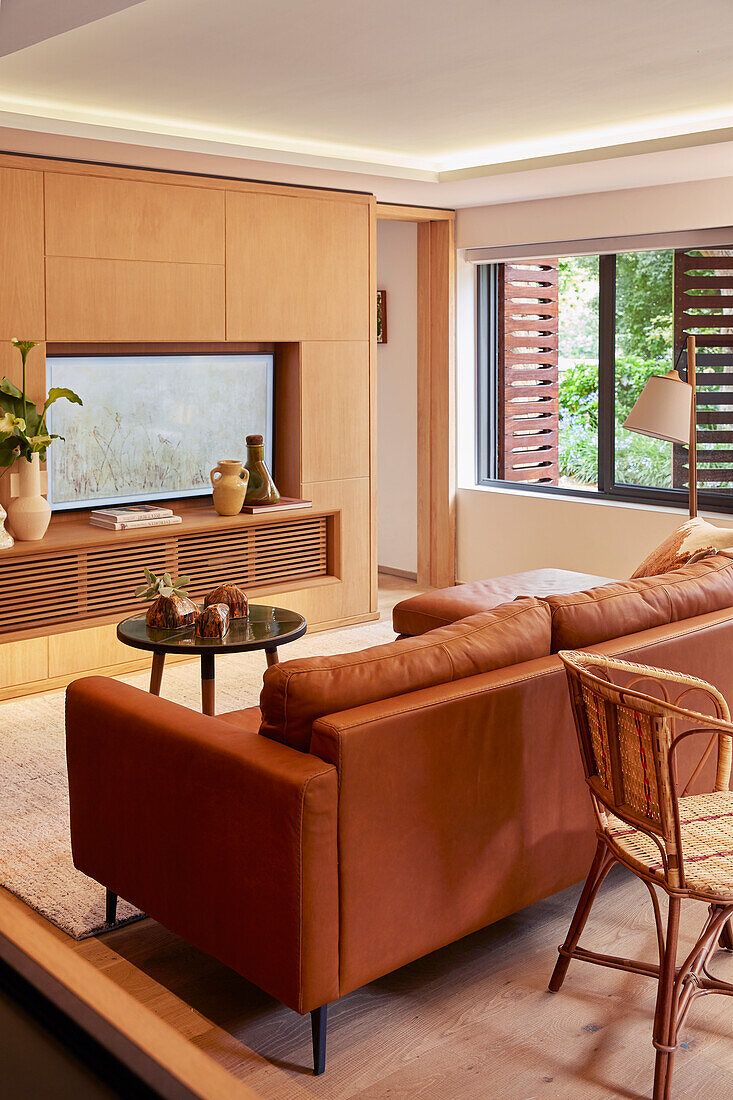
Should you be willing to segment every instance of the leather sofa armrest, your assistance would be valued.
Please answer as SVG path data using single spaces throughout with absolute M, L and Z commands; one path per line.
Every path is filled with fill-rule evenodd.
M 76 866 L 196 946 L 213 955 L 289 1006 L 303 1013 L 338 998 L 337 774 L 334 767 L 315 757 L 109 679 L 94 676 L 72 683 L 67 692 L 66 717 L 72 846 Z

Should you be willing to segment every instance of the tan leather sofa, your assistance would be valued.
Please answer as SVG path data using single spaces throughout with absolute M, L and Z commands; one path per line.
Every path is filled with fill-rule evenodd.
M 733 698 L 733 561 L 714 557 L 661 577 L 606 585 L 588 591 L 520 598 L 417 636 L 354 654 L 285 662 L 266 672 L 260 706 L 212 719 L 113 680 L 91 676 L 67 689 L 67 740 L 73 854 L 78 868 L 300 1013 L 312 1012 L 317 1073 L 325 1058 L 325 1006 L 351 990 L 582 879 L 593 851 L 594 833 L 558 649 L 584 647 L 702 676 Z M 679 766 L 684 782 L 696 764 L 692 747 Z M 713 779 L 703 771 L 697 790 Z

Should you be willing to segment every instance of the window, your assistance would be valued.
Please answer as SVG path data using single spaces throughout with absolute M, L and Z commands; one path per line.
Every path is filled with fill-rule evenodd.
M 700 502 L 710 507 L 733 509 L 733 247 L 697 249 L 658 249 L 603 255 L 575 255 L 479 265 L 479 481 L 484 484 L 512 484 L 548 492 L 601 494 L 619 499 L 687 505 L 687 448 L 628 432 L 622 425 L 650 375 L 676 368 L 685 376 L 687 334 L 697 335 L 697 434 Z
M 622 253 L 612 257 L 615 307 L 614 342 L 614 484 L 672 489 L 673 444 L 626 431 L 622 425 L 651 374 L 664 374 L 676 365 L 673 342 L 673 291 L 674 253 L 670 250 Z

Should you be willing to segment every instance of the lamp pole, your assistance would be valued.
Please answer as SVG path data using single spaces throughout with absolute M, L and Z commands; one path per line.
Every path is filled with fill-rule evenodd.
M 697 422 L 696 411 L 696 341 L 694 335 L 687 335 L 687 380 L 692 389 L 690 437 L 688 452 L 689 509 L 690 518 L 695 518 L 697 514 Z

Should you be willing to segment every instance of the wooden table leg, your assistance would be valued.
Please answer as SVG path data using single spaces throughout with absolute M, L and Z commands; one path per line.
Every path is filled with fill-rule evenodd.
M 215 716 L 215 661 L 213 652 L 202 652 L 201 659 L 202 713 L 211 716 Z
M 266 650 L 266 658 L 268 667 L 279 663 L 279 658 L 277 648 L 271 650 L 269 649 Z
M 160 695 L 161 684 L 165 661 L 165 653 L 154 652 L 153 654 L 151 671 L 150 684 L 149 690 L 151 694 Z

